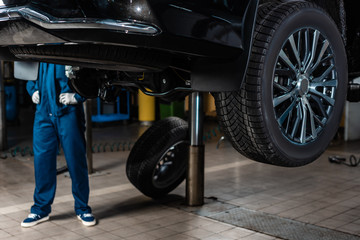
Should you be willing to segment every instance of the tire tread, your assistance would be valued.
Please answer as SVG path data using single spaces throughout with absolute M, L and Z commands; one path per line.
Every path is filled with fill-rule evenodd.
M 318 8 L 315 4 L 309 2 L 291 1 L 293 2 L 278 1 L 276 2 L 266 3 L 259 6 L 258 15 L 254 35 L 253 45 L 245 80 L 240 91 L 221 93 L 215 93 L 215 99 L 216 107 L 220 124 L 224 130 L 225 135 L 229 138 L 234 148 L 247 157 L 260 162 L 283 166 L 292 167 L 303 165 L 304 164 L 295 163 L 283 156 L 271 142 L 269 134 L 264 123 L 265 120 L 262 112 L 261 103 L 261 89 L 262 81 L 261 77 L 265 64 L 265 57 L 272 39 L 277 29 L 287 16 L 305 7 Z

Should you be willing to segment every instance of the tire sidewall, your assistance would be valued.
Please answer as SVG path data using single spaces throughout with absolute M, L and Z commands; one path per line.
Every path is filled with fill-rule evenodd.
M 168 193 L 184 180 L 186 171 L 186 164 L 187 160 L 184 159 L 185 164 L 183 169 L 178 169 L 179 173 L 179 178 L 167 186 L 163 187 L 159 187 L 154 185 L 152 179 L 154 175 L 154 171 L 162 156 L 174 145 L 184 141 L 186 138 L 187 129 L 186 132 L 179 128 L 173 130 L 180 132 L 182 131 L 185 134 L 177 135 L 175 139 L 172 130 L 168 135 L 164 135 L 162 139 L 166 139 L 168 143 L 165 145 L 157 145 L 154 141 L 154 150 L 156 153 L 147 160 L 142 162 L 140 169 L 144 169 L 138 177 L 143 180 L 146 179 L 146 181 L 142 181 L 141 191 L 148 196 L 156 197 L 157 196 L 161 196 Z
M 182 169 L 178 169 L 179 173 L 178 178 L 168 185 L 161 188 L 154 185 L 152 180 L 155 169 L 160 159 L 169 149 L 171 147 L 180 142 L 188 141 L 188 124 L 182 119 L 175 117 L 170 117 L 165 119 L 164 119 L 157 122 L 143 133 L 134 145 L 129 155 L 126 165 L 126 173 L 129 180 L 139 191 L 148 196 L 154 198 L 158 198 L 168 193 L 177 187 L 185 178 L 187 158 L 183 159 L 184 163 L 179 165 Z
M 265 126 L 268 130 L 271 141 L 284 157 L 295 161 L 293 165 L 303 165 L 305 161 L 310 162 L 316 159 L 326 148 L 334 136 L 338 127 L 341 117 L 346 95 L 347 69 L 346 56 L 341 37 L 336 26 L 330 18 L 318 8 L 308 7 L 287 16 L 275 31 L 272 39 L 268 47 L 268 51 L 265 58 L 264 65 L 264 69 L 262 77 L 262 94 L 263 98 L 262 110 L 264 114 L 264 120 Z M 279 127 L 275 114 L 273 104 L 273 80 L 275 65 L 280 51 L 283 45 L 290 35 L 304 27 L 314 28 L 318 30 L 329 40 L 334 56 L 335 65 L 338 76 L 338 86 L 336 90 L 335 103 L 331 114 L 324 128 L 318 137 L 314 140 L 306 144 L 302 145 L 291 142 L 284 136 Z

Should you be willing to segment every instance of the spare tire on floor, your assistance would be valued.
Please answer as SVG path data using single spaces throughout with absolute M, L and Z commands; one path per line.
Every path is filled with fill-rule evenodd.
M 189 145 L 188 136 L 188 125 L 186 121 L 176 117 L 170 117 L 165 119 L 155 122 L 137 141 L 134 145 L 127 160 L 126 169 L 126 173 L 129 180 L 140 192 L 152 198 L 159 198 L 169 193 L 174 189 L 185 179 Z

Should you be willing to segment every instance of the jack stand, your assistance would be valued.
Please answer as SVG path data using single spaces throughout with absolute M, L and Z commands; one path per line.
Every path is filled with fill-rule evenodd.
M 187 168 L 186 189 L 186 202 L 188 206 L 198 206 L 204 204 L 204 152 L 205 148 L 203 142 L 203 97 L 202 93 L 195 92 L 191 94 L 189 107 L 190 111 L 190 118 L 189 122 L 190 130 L 190 137 L 189 156 Z

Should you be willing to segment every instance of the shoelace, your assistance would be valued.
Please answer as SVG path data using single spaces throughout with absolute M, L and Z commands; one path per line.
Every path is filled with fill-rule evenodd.
M 28 215 L 28 218 L 32 218 L 33 219 L 37 218 L 37 216 L 39 215 L 32 213 Z

